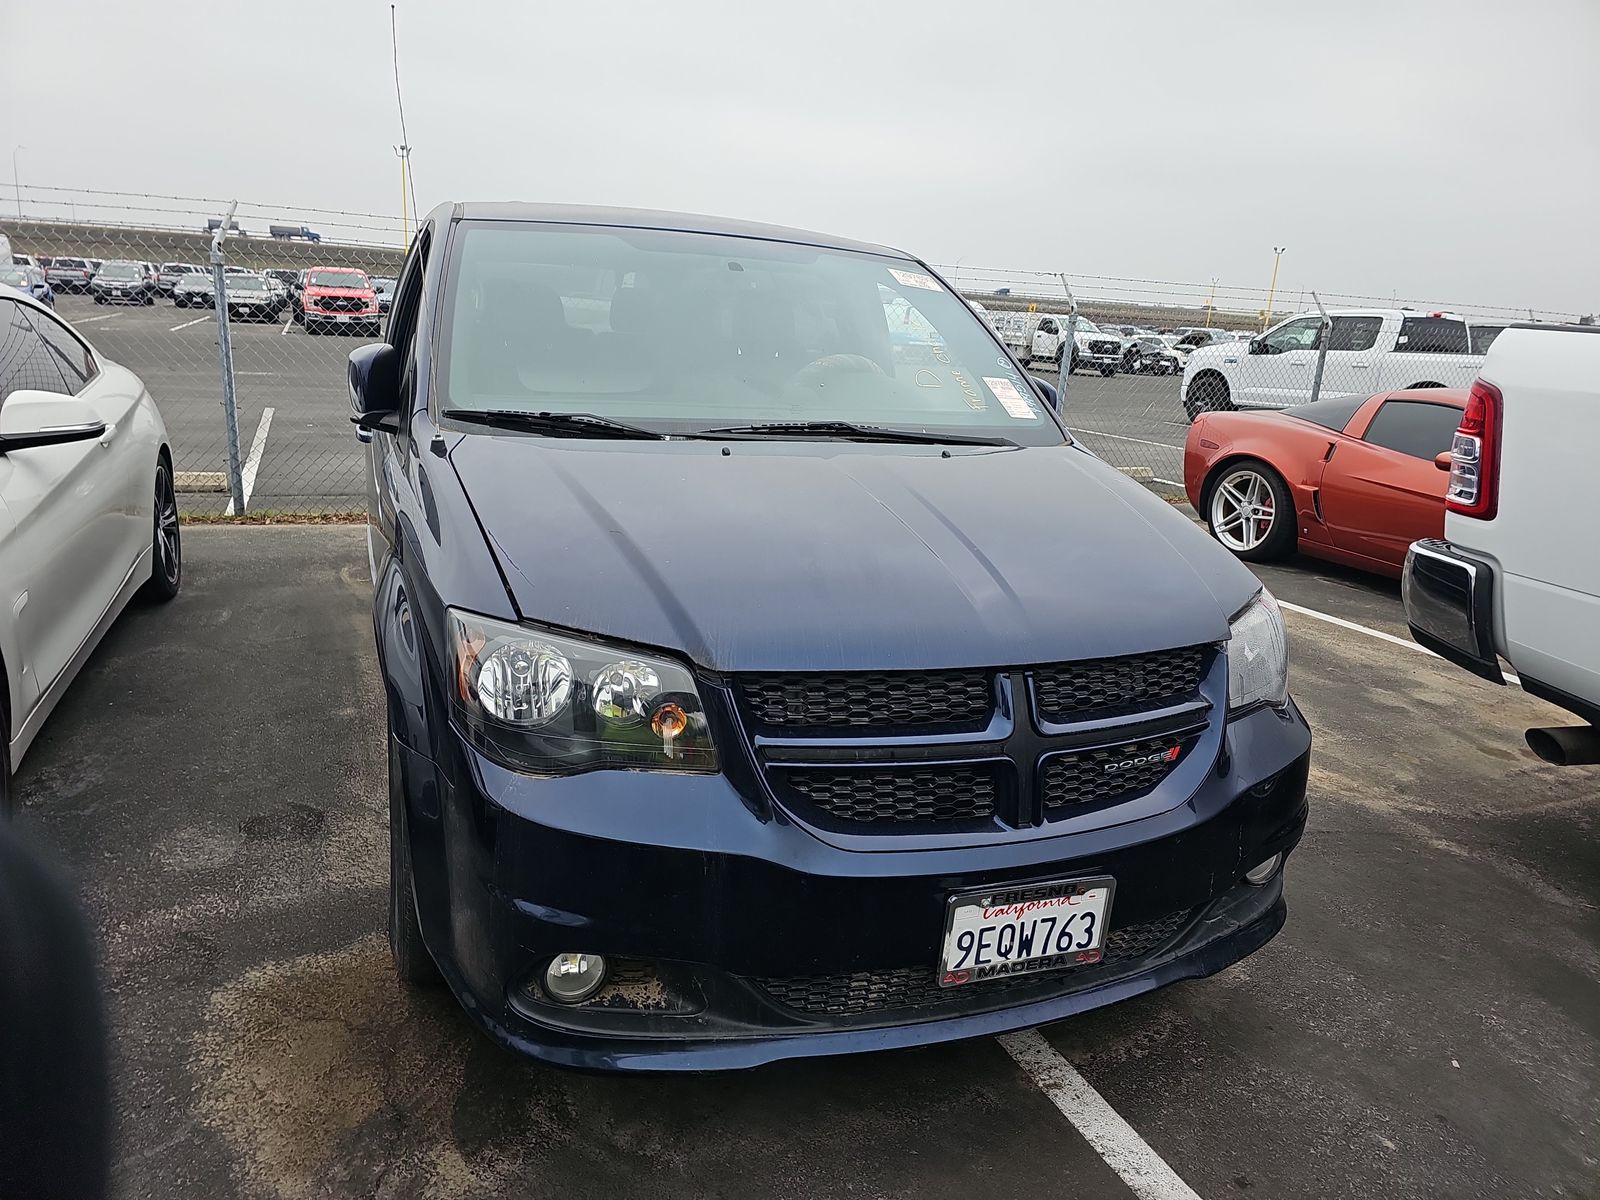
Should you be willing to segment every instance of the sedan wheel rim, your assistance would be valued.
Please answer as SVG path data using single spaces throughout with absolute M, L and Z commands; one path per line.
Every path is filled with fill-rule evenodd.
M 1275 517 L 1275 503 L 1272 490 L 1267 480 L 1257 472 L 1246 470 L 1230 474 L 1219 483 L 1211 499 L 1211 523 L 1217 539 L 1234 552 L 1250 551 L 1259 547 L 1271 533 Z
M 157 547 L 163 577 L 170 583 L 177 579 L 180 564 L 179 521 L 174 491 L 169 473 L 164 470 L 158 472 L 156 488 Z

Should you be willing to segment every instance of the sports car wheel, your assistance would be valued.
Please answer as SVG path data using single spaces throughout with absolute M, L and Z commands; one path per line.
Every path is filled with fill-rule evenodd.
M 1245 561 L 1262 562 L 1282 558 L 1294 549 L 1297 539 L 1293 502 L 1286 484 L 1277 471 L 1259 460 L 1243 460 L 1227 468 L 1211 487 L 1206 504 L 1206 517 L 1211 533 L 1226 548 Z

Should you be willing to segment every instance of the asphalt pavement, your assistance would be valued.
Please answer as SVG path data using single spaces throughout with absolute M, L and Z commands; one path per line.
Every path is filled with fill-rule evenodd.
M 272 322 L 229 321 L 234 360 L 241 462 L 248 484 L 248 509 L 261 512 L 330 513 L 364 510 L 363 454 L 350 423 L 345 364 L 350 350 L 368 339 L 339 334 L 309 335 L 284 314 Z M 167 424 L 178 472 L 226 472 L 228 463 L 216 319 L 212 309 L 177 308 L 164 297 L 151 306 L 97 306 L 86 296 L 59 296 L 56 310 L 107 356 L 137 373 L 155 398 Z M 230 499 L 219 493 L 186 493 L 179 498 L 184 512 L 221 513 Z
M 366 339 L 343 335 L 308 335 L 284 315 L 272 323 L 230 322 L 235 365 L 241 459 L 248 484 L 248 509 L 261 512 L 332 513 L 365 510 L 364 455 L 349 423 L 345 365 L 349 351 Z M 180 309 L 164 298 L 152 306 L 96 306 L 88 296 L 60 296 L 57 309 L 105 354 L 139 374 L 156 399 L 169 428 L 178 471 L 223 472 L 228 467 L 215 316 L 210 309 Z M 1083 370 L 1071 378 L 1067 401 L 1068 424 L 1095 453 L 1161 492 L 1181 492 L 1181 449 L 1188 426 L 1179 403 L 1177 378 L 1118 375 L 1108 379 Z M 224 494 L 187 493 L 179 498 L 185 512 L 221 513 L 229 501 Z M 1041 365 L 1035 373 L 1055 381 L 1055 372 Z
M 995 1040 L 682 1079 L 585 1075 L 524 1063 L 477 1034 L 446 994 L 404 992 L 392 977 L 382 936 L 387 862 L 383 713 L 372 649 L 366 550 L 360 527 L 187 529 L 185 590 L 171 606 L 130 609 L 87 665 L 21 768 L 19 827 L 61 859 L 77 881 L 99 939 L 116 1062 L 117 1195 L 156 1198 L 768 1196 L 953 1197 L 1595 1197 L 1600 1168 L 1600 770 L 1549 768 L 1523 748 L 1522 728 L 1565 719 L 1548 705 L 1372 635 L 1289 610 L 1293 690 L 1315 732 L 1309 832 L 1287 867 L 1288 925 L 1263 951 L 1231 969 L 1046 1028 L 1044 1052 L 1062 1055 L 1178 1184 L 1134 1190 L 1117 1173 L 1129 1164 L 1099 1139 L 1116 1124 L 1074 1118 Z M 1398 620 L 1392 583 L 1293 563 L 1263 573 L 1283 600 L 1385 632 Z M 296 420 L 316 425 L 309 397 Z

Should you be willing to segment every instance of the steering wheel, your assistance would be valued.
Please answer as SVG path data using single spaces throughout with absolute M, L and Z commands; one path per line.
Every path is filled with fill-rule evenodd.
M 798 370 L 794 377 L 794 382 L 807 384 L 821 382 L 827 376 L 833 374 L 865 374 L 886 375 L 883 369 L 875 360 L 859 354 L 845 353 L 821 356 Z

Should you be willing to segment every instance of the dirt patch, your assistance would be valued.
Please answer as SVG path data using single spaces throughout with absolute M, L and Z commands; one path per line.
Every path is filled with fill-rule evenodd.
M 403 990 L 395 978 L 384 942 L 373 936 L 333 953 L 317 954 L 257 968 L 213 993 L 192 1056 L 192 1072 L 199 1081 L 199 1112 L 232 1146 L 241 1185 L 248 1194 L 292 1200 L 360 1195 L 449 1198 L 472 1195 L 501 1174 L 491 1168 L 487 1177 L 466 1163 L 451 1136 L 452 1113 L 473 1033 L 459 1018 L 441 1020 L 441 1011 L 455 1003 L 445 994 L 416 996 Z

